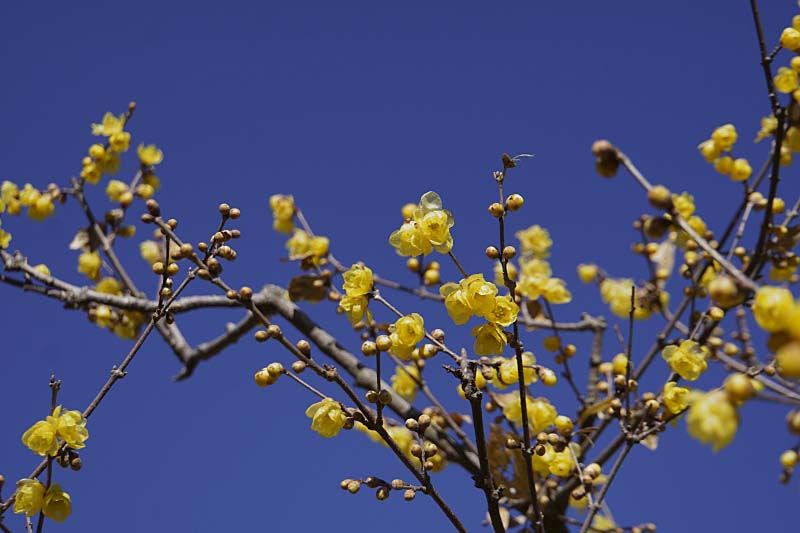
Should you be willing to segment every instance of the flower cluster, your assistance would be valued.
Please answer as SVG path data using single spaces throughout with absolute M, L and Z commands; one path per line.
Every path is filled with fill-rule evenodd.
M 293 233 L 286 243 L 286 247 L 292 259 L 309 259 L 313 265 L 319 265 L 328 254 L 330 243 L 328 238 L 323 236 L 312 235 L 301 229 L 295 228 Z
M 570 302 L 572 297 L 563 279 L 552 277 L 552 270 L 549 263 L 544 259 L 549 258 L 553 242 L 549 233 L 545 228 L 538 225 L 533 225 L 526 229 L 518 231 L 515 235 L 519 241 L 521 252 L 519 262 L 520 266 L 519 271 L 511 262 L 507 263 L 509 278 L 514 280 L 519 276 L 516 287 L 519 293 L 531 299 L 543 298 L 552 304 L 562 304 Z M 502 279 L 502 271 L 500 274 L 497 279 Z
M 6 180 L 0 186 L 0 213 L 6 212 L 10 215 L 19 215 L 23 207 L 27 208 L 28 217 L 36 221 L 42 221 L 52 215 L 55 209 L 55 203 L 61 196 L 61 192 L 58 186 L 51 183 L 46 190 L 39 190 L 28 182 L 21 188 L 13 182 Z
M 23 513 L 29 517 L 33 516 L 41 512 L 48 518 L 57 522 L 63 522 L 71 513 L 71 496 L 63 490 L 59 484 L 53 484 L 46 488 L 39 480 L 26 478 L 18 481 L 16 490 L 13 511 L 18 514 Z
M 62 443 L 70 448 L 75 450 L 83 448 L 88 437 L 88 431 L 86 427 L 86 420 L 78 410 L 63 411 L 61 406 L 57 406 L 52 413 L 43 420 L 38 421 L 22 434 L 22 442 L 30 449 L 39 455 L 46 456 L 56 456 Z
M 472 316 L 477 316 L 487 320 L 485 324 L 473 327 L 472 334 L 476 338 L 475 345 L 475 352 L 479 355 L 493 355 L 500 354 L 508 342 L 502 327 L 512 325 L 517 319 L 519 308 L 509 295 L 498 295 L 498 287 L 493 283 L 485 280 L 483 274 L 474 274 L 457 283 L 446 283 L 440 287 L 440 293 L 444 298 L 445 306 L 449 315 L 457 325 L 465 324 Z
M 406 361 L 410 359 L 414 350 L 419 342 L 425 337 L 426 333 L 424 326 L 424 318 L 416 312 L 399 318 L 389 328 L 391 344 L 389 351 L 402 360 Z
M 556 408 L 554 407 L 546 397 L 533 398 L 529 396 L 526 400 L 526 408 L 529 427 L 533 433 L 538 433 L 544 431 L 548 428 L 553 425 L 558 415 Z M 497 395 L 496 398 L 501 407 L 505 418 L 517 425 L 522 425 L 522 412 L 520 399 L 520 395 L 516 392 Z
M 752 306 L 753 315 L 757 324 L 763 329 L 771 334 L 769 341 L 770 348 L 775 351 L 775 359 L 778 372 L 785 378 L 800 378 L 800 302 L 796 302 L 791 292 L 785 288 L 769 286 L 763 286 L 756 291 Z
M 698 148 L 706 161 L 713 164 L 716 171 L 727 176 L 733 181 L 746 181 L 752 173 L 752 169 L 746 158 L 734 158 L 731 154 L 738 137 L 737 129 L 731 124 L 726 124 L 715 129 L 712 133 L 711 138 L 701 143 Z
M 408 365 L 397 366 L 395 373 L 391 378 L 391 384 L 394 391 L 400 396 L 409 402 L 413 402 L 418 392 L 418 381 L 420 377 L 419 368 L 413 364 Z
M 688 381 L 696 381 L 707 368 L 707 360 L 709 353 L 708 348 L 699 344 L 695 341 L 691 340 L 687 340 L 678 345 L 668 345 L 662 351 L 662 356 L 672 370 Z
M 737 410 L 723 391 L 713 391 L 708 393 L 694 392 L 687 418 L 687 426 L 690 434 L 700 441 L 711 445 L 713 450 L 717 451 L 731 442 L 737 430 L 739 418 Z
M 453 239 L 450 230 L 454 224 L 453 215 L 447 210 L 443 209 L 441 199 L 437 193 L 430 191 L 422 195 L 419 203 L 412 210 L 404 209 L 404 222 L 400 228 L 391 233 L 389 241 L 399 255 L 404 256 L 417 256 L 430 254 L 434 249 L 440 253 L 448 253 L 452 249 Z
M 290 233 L 294 227 L 293 219 L 296 209 L 293 196 L 280 194 L 274 194 L 269 199 L 269 203 L 273 216 L 273 229 L 282 233 Z

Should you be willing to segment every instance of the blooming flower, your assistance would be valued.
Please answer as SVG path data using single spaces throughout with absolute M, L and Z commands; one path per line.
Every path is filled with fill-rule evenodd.
M 18 481 L 15 493 L 14 505 L 13 510 L 15 514 L 24 513 L 29 517 L 33 516 L 40 512 L 43 504 L 45 489 L 44 485 L 36 479 L 31 479 L 25 478 Z
M 675 382 L 669 381 L 663 386 L 663 401 L 664 405 L 669 412 L 673 414 L 680 413 L 688 407 L 690 398 L 690 390 L 686 388 L 678 386 Z
M 373 282 L 373 273 L 371 269 L 362 264 L 353 264 L 350 269 L 343 273 L 344 284 L 343 288 L 347 296 L 356 297 L 365 295 L 372 290 Z
M 347 417 L 338 402 L 329 397 L 322 400 L 309 406 L 305 412 L 306 416 L 312 419 L 311 428 L 323 437 L 330 438 L 336 436 L 343 427 Z
M 162 261 L 163 255 L 161 248 L 157 242 L 151 240 L 147 240 L 140 243 L 139 248 L 141 257 L 151 265 L 158 261 Z
M 666 346 L 662 351 L 662 356 L 673 371 L 677 373 L 684 379 L 691 381 L 695 381 L 707 368 L 708 348 L 700 345 L 696 342 L 691 340 L 687 340 L 682 342 L 679 346 L 673 345 Z
M 729 123 L 715 129 L 712 133 L 711 137 L 715 144 L 723 151 L 730 151 L 738 139 L 738 135 L 735 126 Z
M 71 513 L 71 498 L 69 494 L 61 489 L 60 485 L 56 484 L 52 484 L 47 490 L 43 499 L 42 512 L 48 518 L 57 522 L 63 522 Z
M 477 355 L 497 355 L 501 354 L 507 343 L 507 337 L 501 326 L 495 323 L 488 322 L 482 325 L 476 326 L 472 329 L 471 334 L 475 339 L 474 350 Z
M 760 327 L 769 332 L 776 332 L 782 330 L 787 324 L 792 312 L 794 305 L 794 300 L 792 294 L 788 289 L 768 286 L 762 286 L 756 291 L 752 307 L 755 320 Z
M 443 208 L 441 199 L 437 193 L 430 191 L 422 195 L 419 203 L 414 210 L 413 216 L 390 235 L 389 242 L 400 256 L 409 256 L 426 255 L 435 250 L 441 253 L 448 253 L 452 248 L 454 242 L 449 229 L 455 224 L 452 214 Z
M 413 313 L 399 318 L 389 329 L 392 344 L 390 352 L 403 360 L 408 360 L 417 344 L 425 337 L 424 321 L 421 315 Z
M 282 233 L 289 233 L 293 228 L 293 218 L 295 211 L 295 206 L 293 196 L 280 194 L 275 194 L 270 197 L 269 204 L 273 214 L 273 229 Z
M 493 363 L 497 365 L 497 369 L 492 380 L 492 385 L 499 389 L 504 389 L 511 385 L 516 385 L 519 380 L 519 376 L 517 362 L 515 357 L 506 358 L 498 357 L 493 360 Z M 529 385 L 537 380 L 537 375 L 533 366 L 536 362 L 536 358 L 532 352 L 523 352 L 522 356 L 523 368 L 524 384 Z
M 547 258 L 550 254 L 550 250 L 552 246 L 553 242 L 547 230 L 538 225 L 533 225 L 526 229 L 516 232 L 515 235 L 520 242 L 523 255 L 527 255 L 537 258 Z
M 736 408 L 732 405 L 723 391 L 714 391 L 707 393 L 696 392 L 687 416 L 687 425 L 690 435 L 702 442 L 711 445 L 713 450 L 717 451 L 731 442 L 738 428 L 738 414 Z
M 163 152 L 153 144 L 148 145 L 140 144 L 137 149 L 137 153 L 139 157 L 141 164 L 147 166 L 153 166 L 159 164 L 163 161 Z
M 55 456 L 58 450 L 59 445 L 58 440 L 58 423 L 56 418 L 52 416 L 48 416 L 46 420 L 40 420 L 23 433 L 22 438 L 22 442 L 31 450 L 41 456 Z
M 93 123 L 91 126 L 93 135 L 110 137 L 113 134 L 121 132 L 125 121 L 124 114 L 117 117 L 110 112 L 106 112 L 100 124 Z
M 119 180 L 110 180 L 108 183 L 105 191 L 110 201 L 115 202 L 119 202 L 121 198 L 124 193 L 128 192 L 129 189 L 126 183 Z
M 58 435 L 71 449 L 81 449 L 85 447 L 85 443 L 89 435 L 86 426 L 87 420 L 83 416 L 81 412 L 77 410 L 62 410 L 60 405 L 53 412 L 53 417 L 57 417 L 57 429 Z
M 392 387 L 398 395 L 410 402 L 413 402 L 418 390 L 417 380 L 419 379 L 419 371 L 416 365 L 397 366 L 395 373 L 391 378 Z
M 598 273 L 598 269 L 597 265 L 591 264 L 579 264 L 577 268 L 578 276 L 580 280 L 584 283 L 590 283 L 594 282 L 597 278 Z
M 339 308 L 344 312 L 351 324 L 355 324 L 365 318 L 366 316 L 367 320 L 371 319 L 371 313 L 368 308 L 368 300 L 366 296 L 353 296 L 353 297 L 345 295 L 339 300 Z
M 99 253 L 95 251 L 93 252 L 82 252 L 78 259 L 78 271 L 84 274 L 92 280 L 96 280 L 99 276 L 102 263 Z

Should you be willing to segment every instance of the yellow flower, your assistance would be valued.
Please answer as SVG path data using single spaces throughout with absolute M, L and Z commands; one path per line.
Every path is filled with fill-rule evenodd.
M 440 293 L 444 298 L 445 307 L 449 315 L 456 325 L 461 325 L 467 322 L 472 315 L 472 311 L 467 303 L 465 295 L 458 284 L 452 283 L 445 283 L 440 288 Z
M 722 151 L 721 149 L 713 140 L 709 139 L 701 143 L 698 148 L 704 158 L 707 162 L 711 163 L 721 155 Z
M 724 156 L 719 158 L 714 161 L 714 167 L 717 172 L 724 175 L 727 175 L 731 173 L 733 166 L 733 158 L 729 156 Z
M 776 361 L 779 374 L 786 378 L 795 379 L 800 378 L 800 341 L 794 340 L 781 346 L 776 353 Z
M 502 326 L 509 326 L 517 320 L 519 310 L 519 306 L 513 301 L 510 295 L 503 296 L 495 296 L 495 304 L 493 310 L 488 314 L 483 316 L 488 320 Z
M 571 451 L 566 448 L 560 452 L 556 452 L 553 457 L 548 466 L 548 469 L 551 474 L 561 477 L 568 477 L 574 468 L 574 462 Z
M 89 435 L 86 426 L 87 420 L 83 416 L 81 412 L 76 410 L 66 411 L 62 411 L 60 406 L 57 406 L 52 415 L 57 418 L 57 430 L 58 434 L 71 449 L 81 449 L 85 446 L 84 442 L 87 440 Z
M 554 406 L 545 397 L 533 398 L 529 396 L 526 399 L 528 422 L 530 428 L 534 433 L 538 433 L 546 429 L 553 424 L 558 414 Z M 522 424 L 522 417 L 519 394 L 516 392 L 496 396 L 498 401 L 502 407 L 504 416 L 510 421 L 518 425 Z
M 728 123 L 715 129 L 712 133 L 712 139 L 717 146 L 723 151 L 730 151 L 734 144 L 736 143 L 738 136 L 736 129 L 732 124 Z
M 117 117 L 110 112 L 106 112 L 100 124 L 92 123 L 92 131 L 93 135 L 100 135 L 108 137 L 116 133 L 121 132 L 125 121 L 124 114 Z
M 153 166 L 159 164 L 163 161 L 163 154 L 162 150 L 158 149 L 156 145 L 152 144 L 148 145 L 140 144 L 137 149 L 137 153 L 139 157 L 141 164 L 147 166 Z
M 761 128 L 757 134 L 754 142 L 759 142 L 764 139 L 768 137 L 776 130 L 777 126 L 777 118 L 773 115 L 761 118 Z M 788 131 L 787 133 L 787 141 L 788 139 Z
M 795 275 L 797 269 L 797 265 L 788 265 L 784 267 L 780 267 L 773 265 L 770 270 L 769 275 L 769 279 L 772 281 L 782 282 L 791 281 Z
M 39 513 L 42 507 L 45 493 L 45 488 L 43 484 L 35 479 L 24 478 L 17 482 L 17 488 L 15 492 L 14 508 L 13 509 L 14 513 L 25 513 L 29 518 Z
M 532 454 L 532 465 L 535 472 L 541 476 L 548 476 L 550 473 L 550 464 L 555 457 L 556 453 L 552 445 L 551 446 L 549 443 L 545 444 L 545 453 L 541 456 L 536 453 Z
M 756 291 L 752 307 L 755 320 L 760 327 L 769 332 L 776 332 L 785 328 L 791 315 L 794 305 L 794 300 L 792 294 L 788 289 L 768 286 L 763 286 Z
M 529 255 L 538 258 L 547 258 L 550 254 L 550 250 L 552 246 L 553 242 L 547 230 L 538 225 L 534 225 L 526 229 L 516 232 L 515 235 L 520 242 L 523 255 Z
M 498 291 L 497 287 L 492 283 L 484 280 L 483 274 L 479 273 L 470 276 L 460 282 L 460 290 L 463 292 L 464 298 L 472 313 L 481 316 L 485 316 L 491 314 L 495 306 L 495 297 Z
M 98 252 L 84 252 L 79 256 L 78 263 L 78 271 L 84 274 L 92 280 L 96 280 L 99 276 L 102 262 Z
M 404 366 L 397 366 L 395 373 L 391 378 L 392 387 L 397 394 L 409 402 L 413 402 L 416 396 L 418 389 L 417 381 L 419 378 L 419 371 L 416 365 L 411 364 Z
M 475 383 L 476 387 L 480 390 L 485 389 L 487 385 L 487 381 L 483 373 L 480 369 L 476 369 L 475 374 Z M 463 388 L 460 383 L 457 387 L 457 394 L 463 399 L 467 399 Z
M 527 407 L 529 424 L 534 434 L 543 431 L 554 423 L 558 414 L 555 407 L 551 404 L 547 398 L 540 397 L 527 402 Z
M 413 313 L 400 318 L 393 324 L 389 328 L 392 345 L 389 351 L 403 360 L 408 360 L 417 344 L 425 337 L 424 321 L 421 315 Z
M 780 45 L 784 48 L 791 50 L 795 50 L 800 48 L 800 31 L 796 30 L 797 29 L 790 27 L 786 27 L 782 32 L 780 38 Z
M 488 322 L 482 325 L 476 326 L 472 329 L 471 334 L 475 339 L 474 350 L 477 355 L 497 355 L 501 354 L 507 343 L 507 337 L 501 326 L 494 323 Z
M 33 205 L 41 196 L 41 192 L 37 189 L 33 187 L 30 183 L 26 183 L 22 190 L 19 193 L 19 201 L 22 206 L 29 207 Z
M 44 420 L 40 420 L 23 433 L 22 438 L 22 442 L 30 449 L 39 455 L 44 456 L 48 455 L 55 456 L 59 447 L 58 440 L 58 424 L 57 417 L 49 416 Z
M 4 249 L 8 248 L 10 242 L 12 238 L 12 235 L 1 228 L 0 229 L 0 248 Z
M 612 519 L 607 516 L 598 514 L 592 519 L 591 529 L 595 531 L 603 532 L 607 532 L 616 531 L 616 523 Z
M 409 256 L 428 255 L 433 249 L 431 243 L 425 236 L 415 221 L 404 222 L 399 229 L 392 232 L 389 238 L 389 243 L 395 248 L 398 255 L 405 256 Z
M 733 163 L 732 168 L 730 172 L 730 176 L 731 180 L 738 182 L 745 181 L 749 178 L 752 173 L 752 169 L 747 160 L 743 158 L 737 158 Z
M 343 427 L 347 417 L 338 402 L 329 397 L 322 400 L 309 406 L 305 412 L 306 416 L 312 419 L 311 428 L 323 437 L 330 438 L 336 436 Z
M 686 388 L 678 386 L 675 382 L 669 381 L 663 386 L 663 401 L 664 405 L 669 413 L 676 414 L 683 411 L 688 407 L 690 399 L 690 390 Z
M 729 444 L 735 435 L 738 425 L 738 414 L 736 408 L 732 405 L 723 391 L 714 391 L 707 393 L 695 392 L 695 397 L 692 401 L 687 417 L 687 425 L 690 435 L 704 443 L 711 444 L 713 450 L 717 451 Z
M 496 261 L 493 269 L 494 275 L 494 283 L 499 286 L 505 285 L 505 281 L 502 267 L 502 263 L 500 261 Z M 519 273 L 517 267 L 513 263 L 509 261 L 506 266 L 509 278 L 512 280 L 517 280 Z
M 419 204 L 415 208 L 411 219 L 403 223 L 399 229 L 394 231 L 389 237 L 389 241 L 399 255 L 407 256 L 428 255 L 434 248 L 441 253 L 447 253 L 452 249 L 453 239 L 450 233 L 450 229 L 454 224 L 453 215 L 448 211 L 443 209 L 441 199 L 437 193 L 430 191 L 421 196 Z M 404 208 L 404 216 L 408 210 Z
M 368 300 L 366 296 L 352 296 L 344 295 L 339 302 L 339 307 L 346 315 L 351 324 L 355 324 L 366 317 L 367 321 L 371 319 L 371 314 L 368 308 Z
M 80 175 L 85 181 L 95 186 L 100 180 L 102 176 L 102 170 L 98 163 L 90 162 L 83 166 Z
M 18 200 L 19 192 L 18 186 L 14 183 L 5 179 L 0 186 L 0 198 L 7 204 L 11 203 L 13 199 L 14 200 Z
M 110 180 L 108 183 L 105 191 L 110 201 L 115 202 L 119 202 L 121 197 L 123 193 L 128 192 L 128 186 L 126 183 L 119 180 Z
M 96 291 L 104 294 L 117 295 L 122 295 L 122 287 L 119 281 L 112 277 L 104 277 L 96 284 L 95 289 Z
M 515 357 L 504 358 L 499 356 L 493 360 L 493 363 L 499 364 L 492 380 L 492 385 L 499 389 L 504 389 L 509 386 L 518 384 L 519 378 L 518 367 Z M 536 381 L 537 377 L 536 372 L 533 366 L 536 362 L 536 358 L 532 352 L 523 352 L 522 356 L 524 383 L 526 386 Z
M 71 498 L 69 494 L 61 489 L 60 484 L 52 484 L 47 490 L 44 496 L 42 510 L 43 514 L 48 518 L 57 522 L 63 522 L 71 513 Z
M 686 218 L 690 217 L 694 213 L 696 209 L 693 196 L 687 192 L 684 192 L 680 194 L 673 194 L 672 196 L 673 204 L 675 209 L 681 217 Z
M 139 244 L 139 249 L 141 257 L 151 265 L 163 259 L 163 254 L 160 246 L 156 241 L 146 240 Z
M 124 152 L 128 150 L 130 145 L 130 132 L 121 131 L 113 134 L 109 139 L 109 147 L 111 151 L 118 153 Z
M 112 325 L 113 320 L 113 316 L 112 311 L 110 307 L 106 305 L 98 305 L 94 310 L 94 321 L 98 326 L 102 328 L 106 328 Z
M 780 67 L 777 74 L 774 77 L 773 82 L 774 80 L 775 89 L 783 93 L 790 93 L 798 88 L 798 73 L 790 68 Z
M 598 269 L 597 265 L 591 264 L 579 264 L 577 268 L 578 276 L 580 280 L 584 283 L 590 283 L 594 282 L 597 278 L 598 273 Z
M 662 351 L 662 356 L 673 371 L 677 373 L 684 379 L 691 381 L 695 381 L 707 368 L 708 348 L 700 345 L 696 342 L 691 340 L 687 340 L 682 342 L 679 346 L 673 345 L 666 346 Z
M 34 202 L 28 207 L 28 215 L 32 220 L 41 221 L 47 218 L 54 212 L 55 207 L 51 194 L 43 194 L 38 196 Z
M 343 273 L 344 284 L 343 288 L 347 296 L 354 297 L 363 296 L 367 294 L 372 290 L 373 282 L 373 273 L 371 269 L 362 264 L 353 264 L 349 270 Z
M 293 228 L 293 218 L 295 211 L 295 206 L 293 196 L 280 194 L 275 194 L 270 197 L 269 204 L 273 214 L 273 229 L 282 233 L 289 233 Z

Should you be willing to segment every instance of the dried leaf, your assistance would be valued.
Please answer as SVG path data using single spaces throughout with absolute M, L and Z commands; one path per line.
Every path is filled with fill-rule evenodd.
M 289 296 L 292 301 L 306 300 L 314 302 L 322 301 L 327 296 L 328 290 L 328 280 L 317 276 L 305 275 L 295 276 L 290 282 L 288 289 Z

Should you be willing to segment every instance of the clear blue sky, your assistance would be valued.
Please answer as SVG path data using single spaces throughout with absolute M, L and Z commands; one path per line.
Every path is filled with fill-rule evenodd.
M 456 250 L 469 271 L 488 270 L 482 250 L 496 239 L 496 227 L 484 209 L 496 194 L 489 176 L 502 152 L 534 152 L 537 157 L 512 174 L 508 187 L 528 200 L 515 225 L 543 224 L 554 236 L 553 266 L 575 291 L 575 302 L 557 309 L 559 319 L 575 319 L 581 310 L 607 314 L 594 290 L 577 286 L 575 264 L 594 259 L 616 275 L 644 276 L 644 265 L 627 251 L 635 238 L 630 222 L 646 208 L 640 191 L 624 176 L 609 182 L 596 177 L 588 147 L 595 138 L 610 138 L 634 158 L 652 181 L 695 192 L 701 214 L 715 225 L 725 220 L 740 190 L 712 172 L 695 150 L 715 126 L 731 121 L 739 128 L 743 153 L 759 166 L 766 148 L 749 143 L 768 108 L 747 1 L 443 3 L 328 2 L 260 3 L 5 3 L 0 10 L 3 80 L 0 84 L 0 178 L 43 185 L 74 175 L 91 140 L 89 125 L 109 109 L 120 113 L 132 98 L 140 104 L 131 128 L 134 142 L 155 142 L 165 150 L 160 199 L 167 214 L 180 219 L 182 235 L 196 241 L 209 236 L 220 200 L 242 208 L 239 260 L 225 272 L 231 284 L 285 282 L 293 271 L 278 262 L 284 240 L 271 231 L 267 197 L 274 192 L 293 193 L 317 230 L 330 235 L 336 255 L 348 261 L 363 259 L 384 275 L 412 281 L 385 239 L 399 221 L 399 206 L 434 188 L 456 216 Z M 286 354 L 247 339 L 197 370 L 191 381 L 172 383 L 177 360 L 155 336 L 93 419 L 82 472 L 56 471 L 57 479 L 73 495 L 74 515 L 52 531 L 260 531 L 369 530 L 379 522 L 382 533 L 447 530 L 447 523 L 424 497 L 409 505 L 396 496 L 381 504 L 369 493 L 350 496 L 337 489 L 341 478 L 373 474 L 389 478 L 404 474 L 396 460 L 355 432 L 327 441 L 311 432 L 303 412 L 311 398 L 288 382 L 264 391 L 252 385 L 252 372 L 270 360 L 289 361 Z M 608 500 L 621 525 L 654 520 L 662 531 L 796 531 L 797 485 L 778 486 L 777 453 L 792 443 L 783 427 L 784 408 L 745 407 L 740 436 L 718 455 L 687 437 L 683 425 L 665 436 L 658 454 L 637 448 Z M 63 379 L 62 403 L 82 409 L 129 345 L 94 327 L 81 314 L 1 286 L 0 470 L 10 482 L 25 475 L 38 460 L 19 443 L 22 431 L 46 412 L 50 372 Z M 65 248 L 82 219 L 73 204 L 43 224 L 4 218 L 3 225 L 33 262 L 46 262 L 55 274 L 78 282 L 75 254 Z M 484 500 L 464 473 L 454 466 L 435 478 L 443 493 L 473 530 L 479 530 Z M 207 312 L 180 323 L 193 343 L 217 334 L 240 314 Z M 793 1 L 762 2 L 766 32 L 772 44 L 796 10 Z M 354 351 L 359 342 L 328 304 L 309 309 Z M 446 326 L 455 342 L 467 342 L 437 307 L 397 298 L 403 309 L 421 308 L 430 324 Z M 132 242 L 122 248 L 140 285 L 153 283 Z M 646 350 L 651 327 L 638 330 L 636 349 Z M 577 362 L 586 360 L 587 344 L 579 339 Z M 453 382 L 443 377 L 433 381 L 449 394 Z M 720 377 L 713 372 L 700 386 L 716 387 Z M 612 335 L 608 335 L 607 357 L 618 351 Z M 445 278 L 456 278 L 455 269 L 443 260 Z M 567 399 L 566 386 L 558 386 L 554 399 Z M 796 195 L 795 169 L 785 178 Z M 451 408 L 467 408 L 452 398 Z M 539 346 L 541 332 L 529 340 Z

